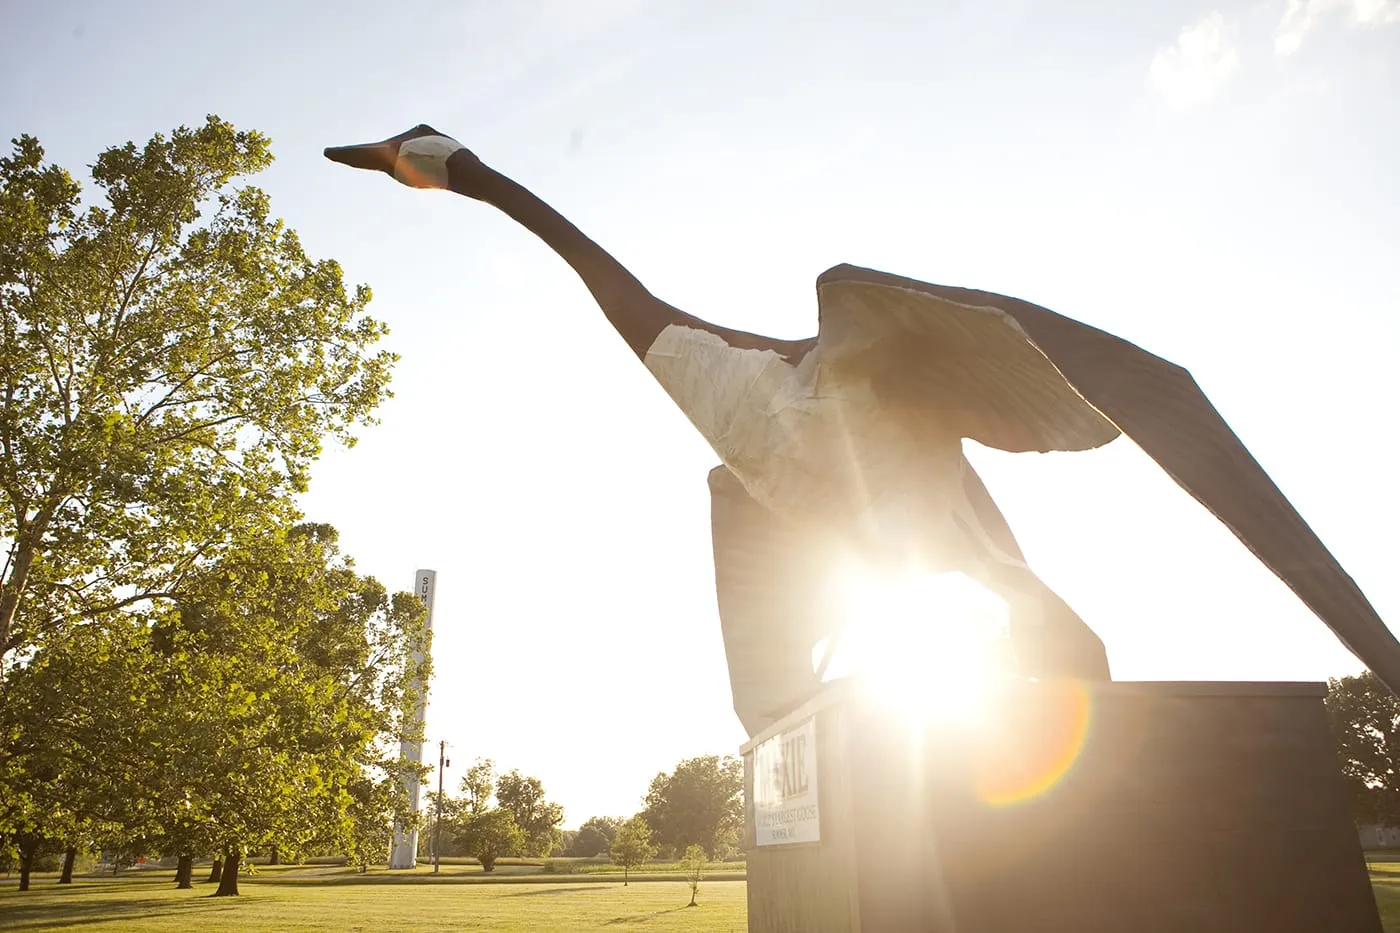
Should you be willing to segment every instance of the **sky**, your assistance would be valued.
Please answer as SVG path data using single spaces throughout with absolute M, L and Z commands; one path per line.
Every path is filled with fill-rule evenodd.
M 321 148 L 382 138 L 427 121 L 544 198 L 625 263 L 658 297 L 718 324 L 789 338 L 816 332 L 815 276 L 841 261 L 1024 298 L 1119 335 L 1184 366 L 1391 624 L 1400 618 L 1395 361 L 1400 349 L 1400 300 L 1393 285 L 1400 248 L 1400 0 L 1266 0 L 1246 3 L 798 2 L 579 0 L 191 4 L 0 0 L 0 132 L 37 134 L 52 159 L 79 173 L 103 148 L 217 115 L 271 136 L 277 163 L 256 179 L 314 256 L 339 259 L 349 281 L 370 283 L 399 362 L 390 400 L 355 448 L 326 451 L 303 503 L 309 518 L 334 524 L 361 571 L 408 590 L 416 568 L 437 569 L 435 666 L 427 739 L 450 742 L 452 785 L 476 756 L 540 777 L 572 827 L 591 815 L 635 813 L 652 777 L 687 756 L 735 752 L 746 737 L 732 711 L 714 593 L 706 473 L 718 460 L 610 327 L 565 263 L 490 206 L 327 163 Z M 1361 669 L 1318 619 L 1127 439 L 1085 454 L 1014 455 L 967 445 L 1037 572 L 1103 636 L 1116 679 L 1322 680 Z

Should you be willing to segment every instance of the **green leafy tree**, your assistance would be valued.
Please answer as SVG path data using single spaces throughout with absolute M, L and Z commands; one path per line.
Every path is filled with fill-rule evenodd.
M 464 796 L 461 805 L 468 814 L 476 814 L 484 812 L 489 809 L 496 782 L 494 767 L 494 762 L 490 759 L 479 758 L 468 769 L 461 782 L 461 789 Z
M 398 743 L 418 728 L 407 711 L 417 702 L 407 689 L 418 671 L 413 652 L 422 634 L 423 607 L 409 592 L 390 596 L 375 580 L 359 577 L 338 549 L 333 528 L 306 523 L 269 537 L 260 537 L 192 581 L 179 607 L 158 614 L 149 632 L 164 682 L 148 704 L 143 718 L 164 736 L 179 737 L 156 746 L 149 769 L 156 806 L 182 833 L 171 845 L 189 851 L 211 846 L 223 861 L 218 894 L 236 895 L 243 852 L 276 846 L 285 854 L 338 846 L 364 866 L 392 818 L 406 809 L 399 779 L 413 767 L 398 759 Z
M 609 853 L 612 862 L 624 867 L 624 887 L 628 884 L 630 871 L 639 867 L 656 855 L 657 848 L 652 842 L 652 834 L 651 829 L 643 815 L 639 814 L 629 819 L 618 828 Z
M 700 883 L 703 879 L 703 872 L 708 860 L 707 854 L 700 846 L 692 844 L 685 850 L 680 863 L 691 891 L 691 898 L 688 907 L 694 907 L 698 905 L 696 899 Z
M 344 841 L 343 847 L 349 864 L 358 866 L 362 874 L 367 872 L 369 866 L 383 861 L 392 841 L 395 819 L 405 807 L 406 803 L 398 777 L 391 773 L 372 774 L 368 771 L 359 775 L 352 775 L 346 786 L 350 802 L 346 810 L 346 825 L 342 834 Z
M 591 857 L 608 852 L 615 837 L 618 828 L 624 820 L 618 817 L 594 817 L 588 818 L 579 828 L 567 847 L 565 854 L 571 857 Z
M 417 724 L 403 712 L 416 702 L 407 688 L 418 669 L 413 649 L 422 633 L 423 608 L 411 593 L 390 596 L 377 582 L 354 573 L 329 526 L 304 524 L 269 536 L 259 535 L 190 580 L 181 603 L 140 614 L 122 612 L 49 638 L 9 679 L 13 702 L 0 707 L 6 753 L 0 757 L 0 829 L 17 840 L 27 865 L 44 846 L 92 844 L 178 856 L 177 885 L 190 886 L 193 856 L 213 849 L 222 858 L 222 893 L 235 894 L 244 848 L 339 848 L 362 866 L 378 856 L 387 826 L 407 805 L 400 782 L 414 768 L 398 758 L 398 744 Z
M 480 862 L 484 872 L 492 872 L 499 858 L 518 854 L 527 842 L 526 834 L 518 827 L 511 811 L 502 807 L 497 807 L 474 813 L 470 813 L 454 828 L 458 846 Z
M 154 684 L 140 649 L 147 632 L 137 620 L 125 620 L 127 624 L 79 628 L 32 655 L 27 663 L 13 671 L 8 684 L 10 701 L 0 708 L 0 734 L 5 738 L 0 760 L 0 836 L 12 836 L 25 851 L 38 852 L 37 844 L 65 852 L 65 873 L 71 881 L 71 865 L 78 849 L 98 844 L 120 845 L 138 838 L 149 824 L 150 810 L 137 793 L 152 737 L 144 721 L 128 721 L 133 708 Z
M 1325 704 L 1345 779 L 1351 793 L 1354 819 L 1357 823 L 1400 827 L 1400 701 L 1369 671 L 1360 675 L 1331 680 Z
M 538 778 L 524 776 L 516 769 L 497 778 L 495 793 L 498 804 L 512 813 L 515 823 L 525 835 L 525 843 L 520 854 L 528 856 L 547 856 L 558 843 L 560 836 L 558 825 L 563 820 L 564 812 L 562 806 L 547 801 L 542 783 Z
M 492 810 L 496 779 L 494 762 L 488 758 L 478 758 L 467 770 L 460 782 L 460 795 L 445 793 L 440 800 L 435 790 L 428 793 L 429 811 L 436 816 L 440 811 L 443 825 L 442 856 L 460 855 L 475 856 L 465 846 L 476 841 L 487 829 L 495 831 L 496 827 L 489 823 L 477 825 L 469 831 L 468 825 L 473 818 Z M 511 836 L 516 847 L 505 852 L 496 852 L 495 857 L 504 854 L 516 854 L 523 846 L 522 837 Z M 427 854 L 429 842 L 428 838 L 420 838 L 420 854 Z
M 431 832 L 420 834 L 418 856 L 424 858 L 430 857 L 435 850 L 443 857 L 466 855 L 458 848 L 452 827 L 460 825 L 467 815 L 466 799 L 445 791 L 441 796 L 435 791 L 428 791 L 426 813 L 431 815 Z M 442 832 L 440 840 L 437 829 L 439 816 L 441 820 Z
M 653 780 L 646 796 L 644 814 L 660 845 L 680 851 L 693 844 L 701 846 L 714 858 L 722 858 L 734 845 L 743 816 L 742 794 L 743 786 L 743 764 L 735 757 L 710 755 L 681 761 L 672 774 L 660 773 Z
M 308 467 L 328 435 L 352 443 L 351 428 L 367 421 L 386 393 L 393 355 L 369 351 L 386 329 L 366 314 L 369 289 L 347 290 L 336 262 L 308 258 L 296 233 L 271 214 L 267 195 L 245 181 L 272 161 L 267 138 L 211 117 L 202 125 L 107 149 L 90 169 L 96 188 L 84 208 L 78 183 L 62 168 L 46 163 L 38 140 L 22 135 L 0 164 L 0 538 L 5 550 L 0 576 L 0 661 L 69 623 L 179 592 L 188 574 L 230 543 L 230 527 L 283 522 L 271 506 L 306 488 Z

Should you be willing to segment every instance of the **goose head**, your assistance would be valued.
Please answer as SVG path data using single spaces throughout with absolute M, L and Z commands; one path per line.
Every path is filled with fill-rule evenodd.
M 480 166 L 480 160 L 460 143 L 424 123 L 402 133 L 379 142 L 326 148 L 323 154 L 330 160 L 356 168 L 382 171 L 409 187 L 452 189 L 468 195 L 465 183 L 471 169 Z

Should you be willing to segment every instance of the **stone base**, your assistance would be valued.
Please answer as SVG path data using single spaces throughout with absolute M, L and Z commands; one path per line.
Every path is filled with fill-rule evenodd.
M 918 730 L 850 685 L 836 685 L 745 746 L 750 931 L 990 933 L 1243 933 L 1380 933 L 1381 927 L 1323 708 L 1321 683 L 1115 683 L 1087 685 L 1027 685 L 1004 698 L 992 721 L 973 730 L 931 726 Z M 755 846 L 752 749 L 815 716 L 821 841 L 815 845 Z

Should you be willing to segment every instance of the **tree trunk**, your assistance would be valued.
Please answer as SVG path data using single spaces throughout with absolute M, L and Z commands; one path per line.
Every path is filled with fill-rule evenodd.
M 628 875 L 629 871 L 627 866 L 624 864 L 624 886 L 628 886 Z
M 213 896 L 217 897 L 230 896 L 238 896 L 238 873 L 241 856 L 241 851 L 235 847 L 228 850 L 225 856 L 221 879 L 218 888 Z
M 43 506 L 26 528 L 16 529 L 15 539 L 19 542 L 10 569 L 9 577 L 0 588 L 0 655 L 11 647 L 9 643 L 20 600 L 26 586 L 28 577 L 40 543 L 56 511 L 57 501 L 50 492 L 49 503 Z
M 206 883 L 216 883 L 221 881 L 221 877 L 223 865 L 223 859 L 216 853 L 211 866 L 210 874 Z
M 192 865 L 193 859 L 191 854 L 185 853 L 181 853 L 178 858 L 177 869 L 175 880 L 177 889 L 188 889 L 192 887 Z
M 19 891 L 28 891 L 30 886 L 30 878 L 34 857 L 37 851 L 40 841 L 38 836 L 29 834 L 21 835 L 19 842 L 20 868 Z
M 71 884 L 77 851 L 76 846 L 69 846 L 66 848 L 64 858 L 59 884 Z
M 277 846 L 273 845 L 270 850 L 268 865 L 272 866 L 280 865 L 280 854 Z

